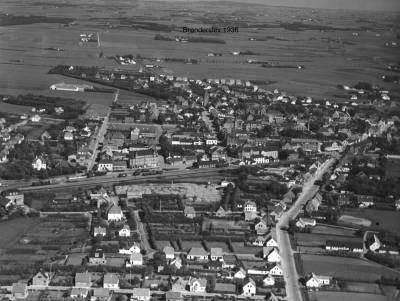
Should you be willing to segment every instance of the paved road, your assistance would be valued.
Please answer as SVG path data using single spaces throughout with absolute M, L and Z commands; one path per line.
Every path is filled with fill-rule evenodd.
M 301 301 L 302 297 L 300 287 L 298 281 L 299 277 L 296 268 L 293 253 L 290 242 L 289 234 L 281 228 L 285 228 L 289 225 L 289 221 L 295 219 L 307 201 L 313 197 L 318 190 L 318 186 L 314 185 L 314 183 L 317 179 L 321 179 L 322 175 L 326 172 L 333 163 L 335 159 L 330 159 L 320 166 L 315 175 L 309 179 L 304 183 L 302 192 L 296 201 L 288 211 L 283 214 L 276 226 L 277 239 L 280 250 L 281 262 L 284 274 L 286 285 L 287 301 Z
M 99 143 L 103 143 L 104 139 L 108 126 L 109 117 L 111 112 L 111 108 L 108 108 L 108 109 L 107 113 L 99 130 L 97 134 L 96 141 L 94 146 L 93 153 L 90 159 L 89 163 L 87 167 L 87 171 L 90 171 L 93 167 L 95 163 L 95 161 L 97 157 L 98 151 L 98 147 Z

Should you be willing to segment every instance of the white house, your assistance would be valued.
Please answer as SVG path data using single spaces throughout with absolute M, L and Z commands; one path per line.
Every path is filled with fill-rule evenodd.
M 39 171 L 43 169 L 46 169 L 47 167 L 47 165 L 45 159 L 43 157 L 37 156 L 33 161 L 32 165 L 35 170 Z
M 41 118 L 38 114 L 36 114 L 32 116 L 31 115 L 30 120 L 33 122 L 38 122 L 42 119 Z
M 275 276 L 281 276 L 283 275 L 283 271 L 281 265 L 279 263 L 275 264 L 269 271 L 269 274 Z
M 245 270 L 242 268 L 241 268 L 234 274 L 234 278 L 239 279 L 245 279 L 247 275 Z
M 268 262 L 275 263 L 280 262 L 281 259 L 279 253 L 278 249 L 274 247 L 263 247 L 263 255 L 265 259 L 267 259 Z
M 106 228 L 99 226 L 100 227 L 95 227 L 93 231 L 93 236 L 95 237 L 99 236 L 103 236 L 103 238 L 106 234 Z
M 112 289 L 119 289 L 119 279 L 117 274 L 112 273 L 108 273 L 104 275 L 103 283 L 103 287 L 105 288 Z
M 275 284 L 275 278 L 271 275 L 269 275 L 263 279 L 263 285 L 268 287 L 269 286 L 274 286 Z
M 243 207 L 244 212 L 255 212 L 256 214 L 257 210 L 257 207 L 255 202 L 253 201 L 247 201 L 244 205 L 244 209 Z
M 98 168 L 97 166 L 98 171 L 113 171 L 113 162 L 108 160 L 103 160 L 98 163 Z
M 302 217 L 296 222 L 296 226 L 299 228 L 313 227 L 316 226 L 316 220 L 311 218 L 306 218 Z
M 310 288 L 317 288 L 330 285 L 332 278 L 333 277 L 328 276 L 314 275 L 316 274 L 312 273 L 311 274 L 306 282 L 306 286 Z
M 123 228 L 119 230 L 118 235 L 121 237 L 130 237 L 131 233 L 129 225 L 125 224 Z
M 136 266 L 140 266 L 143 265 L 143 257 L 141 253 L 132 253 L 127 263 L 126 262 L 126 267 Z
M 278 247 L 277 238 L 276 240 L 276 235 L 274 235 L 274 232 L 272 232 L 270 237 L 266 240 L 265 246 L 270 247 L 275 247 L 277 248 Z
M 75 138 L 74 137 L 73 133 L 69 132 L 65 132 L 64 135 L 64 140 L 67 141 L 71 141 Z
M 190 292 L 199 293 L 203 293 L 206 291 L 207 281 L 206 279 L 202 278 L 196 278 L 190 277 L 189 282 L 189 288 Z
M 169 246 L 165 246 L 163 249 L 163 251 L 165 255 L 167 260 L 170 260 L 175 258 L 175 252 L 173 247 Z
M 134 288 L 132 292 L 131 300 L 146 301 L 150 301 L 151 297 L 151 294 L 150 289 L 146 288 Z
M 120 207 L 114 204 L 115 205 L 112 205 L 108 212 L 107 217 L 108 221 L 120 221 L 122 220 L 124 216 L 122 211 Z
M 254 280 L 250 278 L 246 278 L 243 285 L 242 292 L 243 296 L 250 297 L 255 295 L 256 293 L 256 285 Z
M 119 254 L 125 254 L 130 255 L 136 253 L 140 253 L 140 248 L 139 243 L 138 245 L 135 241 L 132 246 L 128 249 L 119 249 Z

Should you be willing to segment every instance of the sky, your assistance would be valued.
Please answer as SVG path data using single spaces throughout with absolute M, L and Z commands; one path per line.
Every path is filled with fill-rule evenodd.
M 232 0 L 236 2 L 249 3 L 256 3 L 270 5 L 301 7 L 319 8 L 336 9 L 366 10 L 381 11 L 395 11 L 400 12 L 400 0 Z M 202 1 L 200 0 L 162 0 L 165 1 L 181 1 L 185 2 Z M 209 1 L 219 1 L 217 0 L 206 0 Z

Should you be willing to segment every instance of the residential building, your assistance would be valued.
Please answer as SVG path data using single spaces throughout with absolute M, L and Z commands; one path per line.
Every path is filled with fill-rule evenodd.
M 32 163 L 32 168 L 38 171 L 39 171 L 43 169 L 45 170 L 47 168 L 47 164 L 45 159 L 44 158 L 40 156 L 36 156 Z
M 103 282 L 103 287 L 109 289 L 118 289 L 119 287 L 119 278 L 117 274 L 111 273 L 107 273 L 104 275 Z
M 263 280 L 263 285 L 267 287 L 270 287 L 275 285 L 275 278 L 271 275 L 266 276 Z
M 121 237 L 129 237 L 131 236 L 131 232 L 130 228 L 128 224 L 125 224 L 122 229 L 119 230 L 118 235 Z
M 163 249 L 163 251 L 165 255 L 167 260 L 170 260 L 175 258 L 175 252 L 173 247 L 169 246 L 165 246 Z
M 203 278 L 198 278 L 190 277 L 188 283 L 190 292 L 198 293 L 202 293 L 206 292 L 207 280 Z
M 187 258 L 188 260 L 197 261 L 204 261 L 208 260 L 208 254 L 203 248 L 193 247 L 192 247 L 189 252 L 188 251 Z
M 39 271 L 32 279 L 32 285 L 35 286 L 48 286 L 50 283 L 50 274 L 46 272 Z
M 210 259 L 213 261 L 222 261 L 223 259 L 223 252 L 222 248 L 211 248 L 210 251 Z
M 90 288 L 92 284 L 91 283 L 91 273 L 86 272 L 84 273 L 76 273 L 75 276 L 75 287 L 80 288 Z
M 121 209 L 118 205 L 113 204 L 108 211 L 107 216 L 107 220 L 110 221 L 121 221 L 124 217 L 124 215 Z
M 105 227 L 97 226 L 99 227 L 95 227 L 93 231 L 93 236 L 95 237 L 99 236 L 104 237 L 106 234 L 106 229 Z
M 151 294 L 150 289 L 146 288 L 134 288 L 132 292 L 131 301 L 150 301 L 151 299 Z
M 135 266 L 139 266 L 143 265 L 143 257 L 141 253 L 132 253 L 127 263 L 126 264 L 127 267 Z
M 251 297 L 255 295 L 256 295 L 256 284 L 254 280 L 251 278 L 249 277 L 244 280 L 244 281 L 242 289 L 242 295 L 246 297 Z
M 92 265 L 106 265 L 107 261 L 104 253 L 102 249 L 96 249 L 89 257 L 89 264 Z
M 196 217 L 196 213 L 194 208 L 191 206 L 187 206 L 187 204 L 184 208 L 184 213 L 185 217 L 192 219 Z
M 140 245 L 136 242 L 134 242 L 131 247 L 127 248 L 129 249 L 122 248 L 124 249 L 119 249 L 119 254 L 126 254 L 128 255 L 136 253 L 140 253 L 141 249 L 140 250 Z
M 281 261 L 281 258 L 278 249 L 274 247 L 263 247 L 263 257 L 268 260 L 267 261 L 272 263 L 276 263 Z
M 316 275 L 313 273 L 311 273 L 307 278 L 306 283 L 306 287 L 313 288 L 319 288 L 325 286 L 329 286 L 331 283 L 332 277 L 328 276 Z

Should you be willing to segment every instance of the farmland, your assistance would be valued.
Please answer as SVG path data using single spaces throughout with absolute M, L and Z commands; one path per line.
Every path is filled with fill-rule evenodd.
M 200 78 L 230 78 L 234 73 L 237 78 L 273 82 L 268 88 L 288 89 L 290 93 L 307 93 L 316 98 L 328 97 L 333 98 L 341 92 L 336 89 L 337 84 L 353 83 L 355 73 L 359 81 L 376 82 L 377 78 L 373 74 L 397 59 L 397 49 L 383 46 L 394 37 L 395 33 L 387 30 L 395 16 L 387 14 L 360 13 L 364 19 L 382 24 L 382 26 L 369 28 L 369 23 L 355 23 L 351 13 L 342 13 L 339 19 L 334 11 L 324 10 L 313 11 L 314 17 L 319 20 L 317 24 L 302 22 L 309 9 L 234 4 L 229 8 L 216 2 L 210 4 L 216 13 L 209 15 L 201 4 L 195 2 L 161 3 L 143 2 L 133 10 L 123 3 L 104 4 L 95 11 L 90 6 L 73 1 L 63 8 L 64 23 L 71 19 L 77 19 L 73 25 L 63 27 L 56 23 L 6 26 L 1 28 L 1 42 L 8 47 L 2 47 L 0 88 L 6 93 L 14 95 L 31 92 L 37 94 L 49 93 L 53 96 L 66 95 L 84 99 L 89 103 L 110 104 L 110 95 L 87 93 L 78 96 L 75 92 L 48 91 L 49 85 L 58 82 L 83 82 L 47 73 L 50 68 L 60 64 L 104 67 L 134 70 L 137 66 L 122 66 L 107 57 L 128 53 L 161 60 L 155 72 Z M 166 28 L 171 31 L 167 36 L 182 35 L 182 26 L 218 23 L 222 15 L 229 22 L 238 23 L 240 32 L 227 34 L 207 35 L 203 37 L 225 40 L 226 44 L 193 43 L 181 43 L 174 41 L 155 41 L 154 36 Z M 16 9 L 13 1 L 3 1 L 0 9 L 16 16 L 26 14 L 42 17 L 44 9 L 49 22 L 57 20 L 61 9 L 55 5 L 43 5 L 46 1 L 40 3 L 28 2 L 20 3 Z M 100 49 L 93 43 L 78 45 L 79 33 L 89 30 L 99 31 L 102 43 Z M 263 68 L 258 64 L 248 64 L 246 59 L 255 59 L 281 65 L 304 65 L 305 69 Z M 132 28 L 127 20 L 139 14 L 142 22 L 151 21 L 155 26 L 145 26 L 136 22 Z M 195 59 L 200 63 L 192 64 L 162 60 L 164 58 L 178 58 Z M 137 95 L 127 92 L 122 97 L 124 102 L 130 103 Z M 222 57 L 207 57 L 208 52 L 222 53 Z M 231 51 L 241 51 L 249 55 L 232 56 Z M 50 51 L 50 47 L 60 47 L 65 51 Z M 112 18 L 107 12 L 114 9 L 116 13 Z M 183 12 L 181 17 L 171 15 L 177 12 Z M 155 60 L 150 59 L 143 62 L 154 64 Z M 186 10 L 195 12 L 192 16 L 187 15 Z M 391 84 L 382 82 L 383 89 Z M 191 34 L 191 38 L 198 38 L 196 34 Z M 254 37 L 253 41 L 249 42 L 249 37 Z M 31 72 L 25 72 L 27 66 Z

